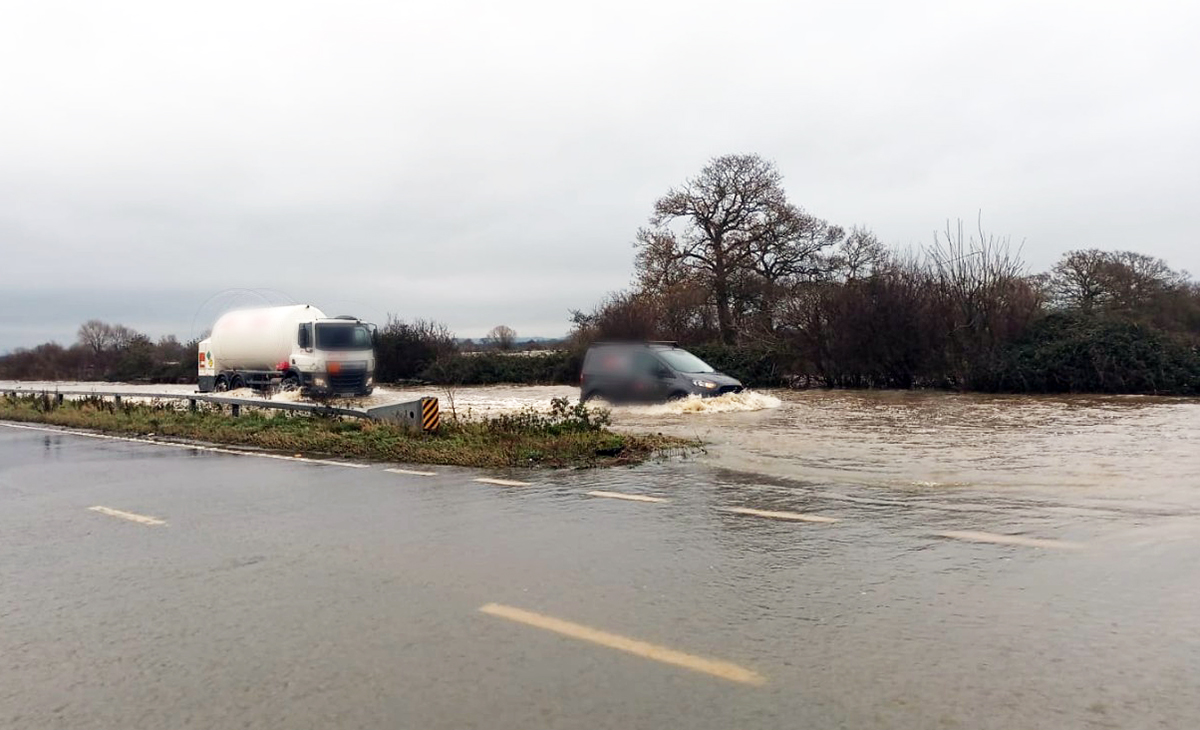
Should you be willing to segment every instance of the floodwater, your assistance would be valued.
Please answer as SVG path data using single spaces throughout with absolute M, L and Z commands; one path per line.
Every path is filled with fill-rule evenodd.
M 1069 492 L 1083 499 L 1123 499 L 1200 506 L 1200 400 L 1133 396 L 1002 396 L 921 391 L 764 390 L 707 399 L 692 398 L 659 405 L 610 407 L 615 428 L 663 433 L 705 441 L 706 449 L 699 461 L 735 472 L 808 484 L 849 485 L 927 494 L 958 488 L 996 489 L 1008 493 Z M 368 407 L 432 396 L 439 397 L 444 416 L 476 419 L 527 408 L 547 409 L 553 397 L 578 398 L 578 389 L 570 386 L 485 386 L 448 388 L 432 387 L 378 388 L 370 397 L 345 400 L 345 405 Z M 0 387 L 83 389 L 193 393 L 193 385 L 144 386 L 91 383 L 0 383 Z M 279 393 L 274 400 L 299 400 L 297 393 Z M 255 397 L 248 389 L 230 395 Z

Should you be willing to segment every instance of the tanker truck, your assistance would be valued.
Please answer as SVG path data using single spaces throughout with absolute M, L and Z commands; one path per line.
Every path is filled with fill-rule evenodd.
M 200 392 L 224 391 L 240 388 L 298 390 L 317 395 L 367 395 L 373 391 L 375 362 L 373 347 L 374 325 L 349 316 L 328 317 L 311 304 L 233 310 L 222 315 L 213 326 L 211 335 L 198 345 L 198 382 Z

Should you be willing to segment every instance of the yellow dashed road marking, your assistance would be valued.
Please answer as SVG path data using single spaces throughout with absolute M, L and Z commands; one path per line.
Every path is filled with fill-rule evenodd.
M 718 508 L 723 511 L 738 514 L 783 520 L 812 522 L 817 523 L 837 523 L 839 519 L 823 516 L 781 511 L 771 511 L 740 507 Z
M 493 603 L 489 603 L 479 608 L 481 612 L 550 631 L 572 638 L 589 642 L 635 655 L 735 682 L 760 686 L 766 682 L 766 678 L 753 671 L 729 662 L 696 656 L 650 643 L 630 638 L 514 607 Z
M 398 474 L 424 476 L 437 476 L 436 472 L 422 471 L 413 470 L 398 468 L 388 468 L 383 471 Z
M 1011 535 L 991 533 L 976 531 L 943 531 L 934 533 L 937 536 L 974 542 L 1056 549 L 1079 549 L 1084 546 L 1079 543 L 1048 539 L 1034 538 L 1017 535 Z
M 504 486 L 531 486 L 531 483 L 522 481 L 491 478 L 476 478 L 475 482 L 490 484 Z
M 598 490 L 586 492 L 588 496 L 608 498 L 638 502 L 657 503 L 662 503 L 670 500 L 663 498 L 599 490 Z
M 149 526 L 163 526 L 167 524 L 165 521 L 152 517 L 114 509 L 102 506 L 93 506 L 88 508 L 89 510 L 110 516 L 119 518 Z

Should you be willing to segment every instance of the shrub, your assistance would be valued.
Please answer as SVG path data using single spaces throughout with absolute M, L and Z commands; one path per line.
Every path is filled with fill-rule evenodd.
M 1007 347 L 991 376 L 978 384 L 982 389 L 1010 392 L 1075 392 L 1188 395 L 1200 394 L 1200 352 L 1158 329 L 1128 320 L 1101 315 L 1076 312 L 1051 314 L 1036 322 L 1025 335 Z
M 388 323 L 378 332 L 375 343 L 376 355 L 376 379 L 382 382 L 393 382 L 417 377 L 438 359 L 452 355 L 457 349 L 452 335 L 444 325 L 432 321 L 416 320 L 410 323 L 389 316 Z
M 551 402 L 551 409 L 548 414 L 531 407 L 527 407 L 518 412 L 500 415 L 487 421 L 488 425 L 495 430 L 513 433 L 536 432 L 555 434 L 602 431 L 611 423 L 611 414 L 607 409 L 589 408 L 580 401 L 572 405 L 567 398 L 553 398 Z

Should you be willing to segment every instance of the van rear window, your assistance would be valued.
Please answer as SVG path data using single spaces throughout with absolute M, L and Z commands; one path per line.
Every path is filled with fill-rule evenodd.
M 611 374 L 628 372 L 630 365 L 630 352 L 613 348 L 590 350 L 585 360 L 584 371 L 588 373 L 598 373 Z
M 605 353 L 600 356 L 598 365 L 600 370 L 606 372 L 620 372 L 628 370 L 630 359 L 627 353 L 617 353 Z

